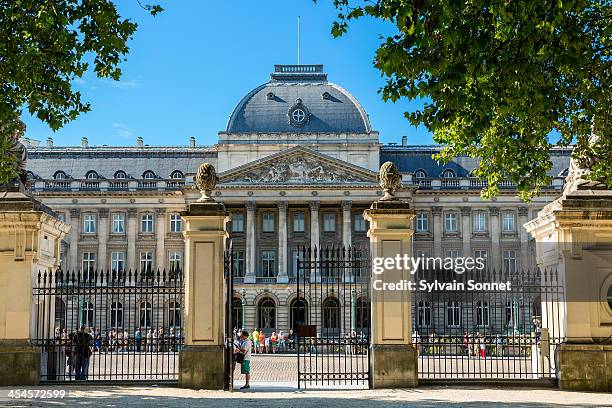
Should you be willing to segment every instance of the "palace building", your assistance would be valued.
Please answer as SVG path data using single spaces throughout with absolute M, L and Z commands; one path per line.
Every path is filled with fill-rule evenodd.
M 287 330 L 292 326 L 298 249 L 303 246 L 324 246 L 367 247 L 367 228 L 362 213 L 382 194 L 376 178 L 380 164 L 391 160 L 402 173 L 402 187 L 398 195 L 416 209 L 414 255 L 451 257 L 466 256 L 486 258 L 487 268 L 514 271 L 534 265 L 534 244 L 522 225 L 561 193 L 572 149 L 552 149 L 552 184 L 530 203 L 520 202 L 510 181 L 503 184 L 499 195 L 489 202 L 480 198 L 481 181 L 471 176 L 478 160 L 460 156 L 443 165 L 431 159 L 438 146 L 409 145 L 405 135 L 396 143 L 382 144 L 365 110 L 350 92 L 328 80 L 322 65 L 276 65 L 267 83 L 247 92 L 232 112 L 226 128 L 219 132 L 217 145 L 199 146 L 192 137 L 181 146 L 148 146 L 140 137 L 134 146 L 90 146 L 84 137 L 81 146 L 55 146 L 50 138 L 46 145 L 30 142 L 28 165 L 34 195 L 58 213 L 73 228 L 63 245 L 62 266 L 63 270 L 146 270 L 182 268 L 184 249 L 180 212 L 200 196 L 192 180 L 199 165 L 205 161 L 215 166 L 220 178 L 213 197 L 224 203 L 233 216 L 229 229 L 235 255 L 237 309 L 243 296 L 248 306 L 243 317 L 245 327 Z M 339 309 L 338 303 L 350 301 L 347 293 L 327 293 L 330 308 Z M 153 320 L 169 311 L 153 311 Z M 86 303 L 89 308 L 110 307 Z M 358 292 L 357 301 L 366 302 Z

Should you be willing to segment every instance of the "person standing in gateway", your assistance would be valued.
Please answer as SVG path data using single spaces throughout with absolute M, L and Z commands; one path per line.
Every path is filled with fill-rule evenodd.
M 241 333 L 241 338 L 242 342 L 240 346 L 240 352 L 244 354 L 244 358 L 241 364 L 241 374 L 245 374 L 246 381 L 244 386 L 239 389 L 250 389 L 250 370 L 251 350 L 253 345 L 249 337 L 248 331 L 244 330 Z

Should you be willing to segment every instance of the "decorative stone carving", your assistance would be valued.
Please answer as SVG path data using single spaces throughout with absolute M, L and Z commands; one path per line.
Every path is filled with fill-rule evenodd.
M 378 179 L 379 183 L 383 190 L 384 195 L 379 201 L 393 201 L 397 200 L 394 194 L 396 190 L 401 187 L 401 176 L 396 166 L 391 162 L 387 160 L 380 168 Z
M 105 208 L 102 208 L 98 210 L 98 214 L 100 218 L 107 218 L 109 214 L 109 210 Z
M 348 200 L 345 200 L 341 203 L 343 211 L 350 211 L 352 206 L 352 201 Z
M 492 216 L 499 216 L 499 213 L 500 211 L 498 207 L 490 207 L 489 210 L 489 214 Z
M 285 201 L 280 201 L 276 203 L 278 204 L 277 205 L 280 210 L 286 210 L 288 206 L 288 203 Z
M 6 184 L 18 187 L 20 191 L 25 192 L 28 187 L 28 178 L 26 169 L 27 153 L 26 147 L 19 140 L 24 136 L 26 127 L 24 123 L 18 119 L 16 121 L 8 125 L 14 132 L 11 138 L 9 147 L 4 154 L 10 159 L 10 166 L 16 175 L 15 180 L 11 180 Z
M 471 212 L 471 207 L 461 207 L 461 215 L 464 216 L 470 216 Z
M 128 217 L 132 218 L 136 216 L 137 214 L 137 209 L 133 208 L 129 208 L 128 210 L 127 208 L 127 213 Z
M 245 203 L 245 207 L 246 207 L 248 211 L 255 211 L 256 205 L 257 204 L 253 201 L 246 201 Z
M 73 218 L 79 218 L 80 216 L 80 209 L 72 208 L 74 209 L 70 209 L 70 217 Z
M 294 154 L 281 157 L 271 162 L 266 162 L 252 168 L 246 170 L 242 173 L 223 181 L 225 183 L 239 182 L 240 183 L 262 183 L 285 184 L 314 184 L 318 183 L 325 184 L 343 182 L 373 182 L 372 178 L 331 163 L 314 155 Z
M 435 216 L 441 216 L 442 214 L 443 208 L 440 206 L 436 206 L 432 207 L 432 214 Z
M 311 210 L 312 211 L 318 211 L 320 207 L 320 202 L 318 201 L 311 201 L 309 202 L 309 206 Z
M 528 216 L 528 208 L 526 207 L 519 207 L 518 210 L 518 215 L 521 216 Z
M 195 179 L 195 183 L 199 190 L 200 190 L 201 196 L 197 201 L 200 202 L 214 202 L 215 200 L 210 196 L 217 183 L 218 179 L 215 169 L 213 165 L 209 163 L 202 163 L 199 168 L 196 174 Z

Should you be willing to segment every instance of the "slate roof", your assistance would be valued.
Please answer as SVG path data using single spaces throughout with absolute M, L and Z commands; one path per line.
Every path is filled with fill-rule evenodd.
M 258 87 L 247 94 L 238 104 L 231 115 L 227 125 L 226 133 L 275 133 L 279 132 L 298 133 L 320 132 L 325 133 L 370 133 L 371 129 L 369 118 L 361 105 L 350 93 L 341 87 L 328 81 L 322 65 L 277 65 L 269 82 Z M 289 122 L 288 113 L 299 97 L 310 114 L 308 122 L 299 128 Z

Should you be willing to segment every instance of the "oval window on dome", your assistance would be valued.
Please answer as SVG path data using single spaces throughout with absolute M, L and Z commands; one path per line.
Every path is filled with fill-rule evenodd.
M 306 117 L 305 111 L 299 108 L 296 108 L 292 113 L 292 117 L 295 122 L 300 123 L 304 121 Z

